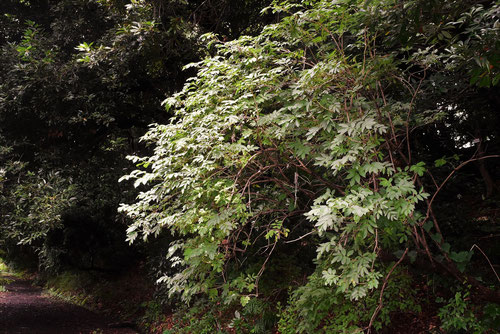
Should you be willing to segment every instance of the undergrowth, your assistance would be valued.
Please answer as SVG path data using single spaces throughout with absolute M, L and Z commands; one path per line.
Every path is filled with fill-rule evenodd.
M 500 305 L 491 303 L 484 305 L 476 305 L 471 303 L 469 287 L 468 285 L 467 289 L 461 288 L 449 299 L 438 297 L 435 302 L 441 303 L 442 307 L 438 310 L 438 315 L 441 321 L 441 333 L 460 333 L 489 334 L 500 333 Z
M 137 322 L 137 326 L 142 326 L 146 315 L 150 313 L 149 300 L 152 300 L 152 292 L 153 288 L 148 281 L 141 276 L 139 272 L 132 271 L 119 275 L 113 275 L 89 271 L 67 271 L 46 278 L 46 282 L 45 286 L 49 294 L 97 312 L 103 313 L 114 318 L 119 321 L 132 322 Z
M 7 263 L 1 256 L 2 254 L 0 253 L 0 285 L 2 281 L 2 279 L 6 280 L 7 279 L 1 276 L 7 275 L 11 277 L 23 278 L 24 277 L 28 276 L 28 272 L 25 269 L 21 268 L 15 264 Z

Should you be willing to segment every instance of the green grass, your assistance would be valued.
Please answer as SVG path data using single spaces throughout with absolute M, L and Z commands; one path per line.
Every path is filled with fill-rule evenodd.
M 9 283 L 10 283 L 11 280 L 2 276 L 8 272 L 8 268 L 1 258 L 0 259 L 0 292 L 6 292 L 6 289 L 5 285 Z
M 6 264 L 5 264 L 1 258 L 0 259 L 0 273 L 7 272 L 8 272 L 8 268 Z
M 17 270 L 14 268 L 8 266 L 3 259 L 3 258 L 0 257 L 0 284 L 5 284 L 1 281 L 6 279 L 5 276 L 15 277 L 19 278 L 23 278 L 27 276 L 27 272 L 23 270 Z M 11 279 L 6 283 L 9 283 L 13 280 Z
M 86 293 L 85 288 L 89 283 L 89 278 L 83 273 L 71 272 L 67 271 L 48 279 L 46 286 L 46 293 L 51 296 L 57 297 L 73 304 L 92 308 L 87 304 L 89 296 Z

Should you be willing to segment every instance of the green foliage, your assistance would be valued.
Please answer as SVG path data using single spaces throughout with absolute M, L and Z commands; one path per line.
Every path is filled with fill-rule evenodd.
M 177 333 L 198 333 L 202 334 L 215 333 L 224 333 L 221 328 L 218 321 L 220 317 L 217 313 L 218 310 L 212 308 L 200 301 L 188 308 L 181 308 L 176 314 L 177 318 L 174 320 L 177 324 L 174 328 L 163 332 L 164 334 Z
M 161 303 L 160 302 L 155 300 L 153 300 L 146 302 L 142 302 L 141 307 L 145 309 L 144 315 L 141 320 L 141 323 L 147 328 L 149 328 L 153 324 L 159 321 L 163 311 L 163 307 Z
M 500 306 L 497 304 L 492 303 L 488 303 L 483 309 L 483 314 L 482 321 L 486 327 L 491 329 L 500 328 Z
M 79 267 L 106 266 L 111 262 L 117 266 L 133 262 L 126 258 L 130 255 L 124 243 L 125 219 L 116 215 L 117 203 L 132 200 L 136 192 L 116 185 L 116 181 L 123 173 L 125 154 L 146 149 L 136 141 L 151 122 L 167 122 L 170 115 L 164 112 L 160 102 L 167 92 L 179 89 L 188 75 L 181 72 L 182 66 L 199 58 L 201 52 L 197 37 L 209 27 L 215 29 L 211 22 L 216 17 L 218 30 L 232 35 L 259 23 L 257 1 L 172 1 L 168 2 L 144 1 L 114 1 L 62 0 L 37 2 L 5 0 L 0 9 L 0 66 L 3 70 L 0 74 L 0 194 L 2 199 L 0 229 L 7 231 L 0 236 L 0 245 L 12 250 L 9 254 L 19 253 L 20 239 L 34 247 L 23 247 L 23 253 L 37 251 L 41 268 L 58 269 L 66 264 Z M 33 192 L 48 176 L 60 172 L 63 183 L 51 194 L 46 187 Z M 38 197 L 12 213 L 14 203 L 24 191 Z M 79 224 L 81 239 L 71 244 L 65 241 L 75 230 L 74 224 Z M 30 208 L 42 210 L 49 196 L 57 202 L 44 212 L 28 212 Z M 68 204 L 62 192 L 75 199 Z M 23 173 L 15 170 L 22 167 Z
M 234 311 L 234 317 L 228 326 L 229 328 L 233 328 L 236 332 L 241 333 L 261 334 L 268 333 L 275 328 L 276 319 L 275 310 L 273 309 L 271 304 L 260 299 L 253 298 L 245 305 L 241 311 Z
M 485 315 L 484 319 L 479 319 L 475 313 L 474 307 L 470 302 L 470 291 L 459 291 L 455 293 L 454 297 L 446 301 L 442 298 L 438 298 L 437 302 L 447 302 L 444 306 L 439 309 L 438 315 L 441 321 L 441 328 L 447 333 L 463 332 L 472 333 L 498 333 L 497 327 L 493 327 L 487 326 L 498 321 L 498 307 L 490 303 L 485 309 Z
M 283 334 L 302 333 L 362 333 L 367 326 L 373 313 L 379 304 L 380 290 L 374 290 L 362 300 L 356 301 L 350 300 L 337 293 L 330 288 L 324 287 L 318 275 L 312 275 L 307 285 L 301 287 L 293 292 L 289 304 L 280 314 L 280 318 L 278 322 L 278 331 Z M 403 270 L 399 270 L 393 274 L 391 284 L 383 293 L 383 307 L 380 314 L 373 325 L 375 329 L 379 330 L 389 325 L 391 312 L 420 312 L 420 307 L 417 303 L 416 294 L 411 285 L 411 278 Z
M 19 244 L 31 244 L 44 238 L 50 230 L 56 229 L 61 226 L 61 213 L 70 206 L 75 194 L 74 189 L 71 185 L 71 180 L 61 176 L 59 172 L 46 172 L 41 170 L 36 174 L 29 172 L 22 172 L 15 176 L 20 182 L 11 190 L 12 192 L 4 197 L 4 206 L 9 208 L 10 213 L 5 215 L 3 223 L 1 226 L 3 238 L 14 240 Z
M 5 264 L 1 258 L 0 259 L 0 272 L 6 272 L 8 269 L 7 265 Z
M 182 91 L 165 101 L 167 108 L 175 111 L 177 118 L 168 125 L 154 125 L 142 140 L 154 144 L 154 154 L 146 157 L 129 157 L 139 168 L 121 180 L 133 179 L 136 187 L 147 185 L 134 204 L 120 206 L 134 221 L 127 231 L 130 242 L 141 236 L 144 240 L 166 228 L 179 237 L 171 245 L 168 255 L 173 265 L 181 268 L 181 272 L 159 279 L 169 285 L 171 294 L 180 293 L 185 301 L 199 293 L 220 289 L 228 303 L 237 299 L 243 304 L 259 292 L 258 282 L 264 271 L 267 259 L 244 278 L 245 284 L 226 279 L 241 256 L 252 256 L 264 242 L 267 258 L 287 238 L 292 239 L 290 230 L 317 235 L 317 268 L 324 268 L 319 278 L 326 286 L 333 285 L 350 299 L 357 300 L 378 287 L 381 274 L 374 268 L 378 241 L 397 236 L 398 243 L 404 243 L 411 227 L 416 204 L 428 196 L 414 186 L 415 175 L 422 175 L 426 169 L 422 163 L 400 169 L 391 163 L 384 145 L 389 129 L 382 123 L 389 117 L 399 117 L 400 103 L 387 96 L 384 103 L 370 87 L 383 77 L 398 75 L 392 60 L 386 61 L 385 55 L 371 57 L 363 51 L 371 37 L 358 36 L 363 18 L 362 4 L 336 4 L 318 1 L 312 8 L 287 16 L 279 24 L 267 26 L 258 37 L 244 36 L 237 40 L 223 43 L 207 36 L 219 54 L 192 65 L 199 68 L 197 77 L 190 79 Z M 335 43 L 343 33 L 351 37 L 351 44 L 344 49 Z M 383 229 L 389 222 L 395 222 L 395 230 Z M 353 15 L 345 17 L 345 11 L 353 11 Z M 357 53 L 365 59 L 357 60 Z M 278 6 L 274 10 L 287 10 Z
M 1 257 L 0 258 L 0 285 L 5 285 L 9 284 L 13 281 L 12 277 L 23 278 L 27 276 L 27 272 L 22 268 L 17 268 L 12 264 L 7 264 L 2 257 Z M 3 252 L 0 252 L 1 256 L 4 256 Z
M 138 168 L 120 180 L 132 180 L 140 192 L 135 203 L 121 205 L 120 210 L 133 220 L 128 229 L 128 241 L 147 240 L 166 230 L 175 238 L 167 252 L 173 269 L 158 280 L 169 288 L 170 296 L 177 295 L 188 302 L 200 294 L 222 298 L 225 303 L 246 305 L 264 294 L 270 260 L 285 251 L 290 242 L 306 254 L 317 254 L 302 260 L 311 264 L 309 283 L 293 292 L 295 300 L 301 300 L 299 295 L 328 295 L 324 312 L 343 305 L 371 303 L 363 309 L 364 319 L 354 319 L 348 308 L 338 311 L 344 322 L 331 324 L 336 330 L 354 323 L 366 326 L 366 316 L 375 308 L 374 297 L 383 276 L 378 256 L 381 250 L 405 254 L 401 249 L 409 248 L 412 262 L 423 249 L 432 257 L 425 235 L 443 254 L 436 256 L 464 273 L 472 252 L 453 252 L 434 222 L 430 221 L 430 204 L 425 188 L 439 187 L 431 173 L 438 167 L 451 168 L 457 158 L 433 157 L 431 142 L 422 148 L 410 134 L 423 126 L 426 131 L 441 120 L 470 112 L 466 106 L 441 97 L 457 82 L 471 82 L 460 86 L 472 95 L 478 90 L 474 85 L 489 87 L 496 85 L 495 64 L 478 84 L 469 55 L 490 43 L 496 48 L 498 31 L 494 17 L 498 6 L 472 6 L 470 13 L 464 14 L 459 2 L 428 3 L 423 1 L 410 1 L 400 6 L 388 1 L 319 1 L 302 2 L 276 2 L 265 11 L 280 15 L 282 21 L 266 26 L 258 36 L 243 36 L 231 41 L 221 40 L 214 34 L 204 34 L 202 41 L 212 53 L 204 59 L 187 67 L 199 70 L 180 91 L 166 99 L 163 105 L 176 116 L 167 124 L 154 124 L 141 139 L 154 149 L 151 155 L 128 157 Z M 318 314 L 316 321 L 300 330 L 313 331 L 326 316 L 316 312 L 322 307 L 313 302 L 309 309 L 311 318 Z M 462 136 L 446 129 L 452 126 L 445 123 L 444 127 L 452 140 L 448 147 L 459 147 Z M 416 210 L 425 203 L 429 206 L 427 215 Z M 478 26 L 486 29 L 485 40 L 478 35 Z M 387 315 L 379 314 L 381 325 L 389 322 Z
M 59 270 L 63 266 L 114 268 L 133 262 L 126 258 L 132 254 L 123 241 L 125 225 L 122 217 L 115 215 L 118 203 L 136 195 L 115 184 L 126 162 L 123 158 L 127 153 L 139 148 L 135 139 L 153 119 L 166 119 L 158 102 L 174 84 L 164 82 L 163 77 L 184 64 L 178 57 L 192 58 L 196 51 L 183 32 L 175 31 L 168 33 L 154 25 L 154 31 L 136 30 L 118 32 L 123 26 L 147 25 L 154 17 L 153 9 L 138 1 L 136 8 L 122 13 L 122 3 L 94 1 L 71 1 L 59 0 L 46 5 L 10 3 L 1 8 L 1 16 L 9 15 L 11 24 L 1 31 L 0 48 L 0 67 L 5 68 L 0 75 L 0 200 L 0 246 L 9 249 L 9 255 L 35 252 L 41 269 Z M 102 52 L 91 62 L 78 62 L 78 44 L 87 52 Z M 169 53 L 166 46 L 160 47 L 164 41 L 173 41 L 186 46 Z
M 389 326 L 390 312 L 418 309 L 408 294 L 410 281 L 398 268 L 388 276 L 393 255 L 418 265 L 427 260 L 440 262 L 448 271 L 485 289 L 495 279 L 482 264 L 476 273 L 478 252 L 467 251 L 480 240 L 486 254 L 494 254 L 497 247 L 490 237 L 497 234 L 495 193 L 498 164 L 491 159 L 499 150 L 499 49 L 498 2 L 404 0 L 274 1 L 271 6 L 266 0 L 165 1 L 61 0 L 46 2 L 4 0 L 0 11 L 0 95 L 0 246 L 8 257 L 36 251 L 39 267 L 56 271 L 72 266 L 87 270 L 114 270 L 131 265 L 139 257 L 144 258 L 161 285 L 158 292 L 167 300 L 197 305 L 180 316 L 178 331 L 198 333 L 230 331 L 262 333 L 271 331 L 276 320 L 273 301 L 289 302 L 278 319 L 282 332 L 353 332 L 365 330 L 378 305 L 378 295 L 383 288 L 383 306 L 373 324 L 377 330 Z M 440 314 L 445 330 L 480 330 L 473 325 L 474 307 L 462 293 L 442 308 Z M 157 300 L 143 304 L 147 324 L 157 321 L 164 305 Z M 496 323 L 496 307 L 486 306 L 481 322 Z M 135 168 L 116 186 L 116 181 L 125 171 L 127 153 Z M 134 251 L 123 243 L 124 239 L 134 244 Z M 483 195 L 490 202 L 475 202 Z
M 259 334 L 270 333 L 275 327 L 276 317 L 271 304 L 262 300 L 253 298 L 243 307 L 236 307 L 225 305 L 218 300 L 199 299 L 188 307 L 181 307 L 176 310 L 172 317 L 171 325 L 173 325 L 171 329 L 164 331 L 164 333 L 229 333 L 233 332 L 240 333 Z

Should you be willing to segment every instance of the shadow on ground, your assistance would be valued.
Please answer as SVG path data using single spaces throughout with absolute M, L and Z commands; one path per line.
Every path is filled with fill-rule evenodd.
M 33 286 L 31 281 L 8 276 L 0 276 L 4 280 L 11 281 L 5 286 L 6 291 L 0 293 L 0 334 L 121 334 L 132 334 L 137 332 L 129 328 L 112 328 L 109 324 L 114 322 L 84 308 L 64 302 L 54 298 L 43 296 L 41 289 Z

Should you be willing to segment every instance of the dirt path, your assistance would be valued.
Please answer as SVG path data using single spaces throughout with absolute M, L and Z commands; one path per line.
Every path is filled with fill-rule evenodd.
M 10 284 L 6 285 L 6 292 L 0 292 L 0 334 L 120 334 L 129 334 L 138 333 L 131 329 L 125 328 L 111 328 L 109 325 L 110 321 L 101 316 L 96 314 L 81 307 L 66 303 L 56 299 L 42 296 L 40 288 L 33 287 L 30 281 L 8 277 L 14 280 Z

